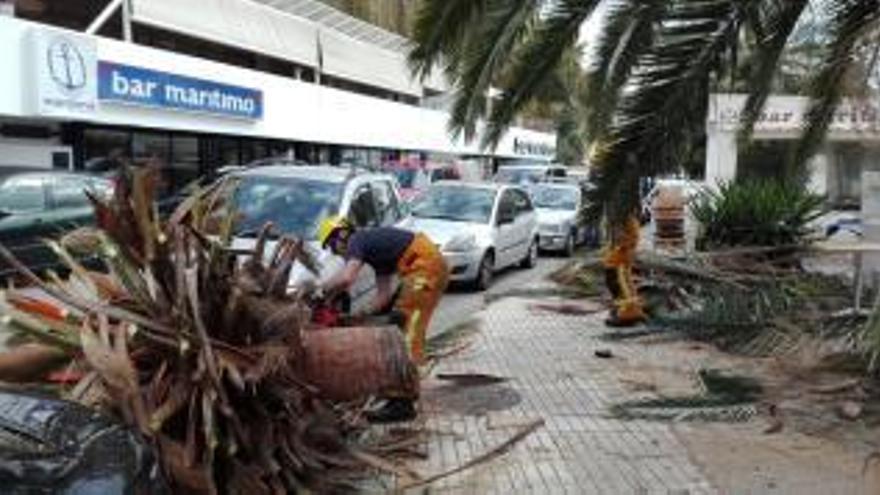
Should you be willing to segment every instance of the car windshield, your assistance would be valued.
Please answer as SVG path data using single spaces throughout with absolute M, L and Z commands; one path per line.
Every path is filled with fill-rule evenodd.
M 577 189 L 564 187 L 539 187 L 532 191 L 533 195 L 532 197 L 534 205 L 539 208 L 566 210 L 573 210 L 577 209 L 580 194 Z
M 245 237 L 255 236 L 265 223 L 272 222 L 278 231 L 308 239 L 315 239 L 318 224 L 324 218 L 338 213 L 342 190 L 342 185 L 337 183 L 299 178 L 259 177 L 243 177 L 235 192 L 234 197 L 235 207 L 241 216 L 236 231 L 237 235 Z
M 501 168 L 496 175 L 496 180 L 497 182 L 521 185 L 526 185 L 538 183 L 542 181 L 544 177 L 544 170 L 539 168 Z
M 429 189 L 423 196 L 418 199 L 413 208 L 412 215 L 418 218 L 442 219 L 454 221 L 486 223 L 490 221 L 496 194 L 494 190 L 469 187 L 458 187 L 440 186 Z
M 38 212 L 45 209 L 45 189 L 46 178 L 36 174 L 23 174 L 19 175 L 13 175 L 5 178 L 0 185 L 0 211 L 8 214 L 15 213 Z

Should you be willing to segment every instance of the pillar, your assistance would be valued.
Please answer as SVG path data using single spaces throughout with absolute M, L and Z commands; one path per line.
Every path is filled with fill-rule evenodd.
M 869 243 L 880 243 L 880 172 L 864 171 L 862 175 L 862 189 L 861 196 L 862 209 L 863 241 Z M 880 254 L 871 253 L 864 255 L 864 266 L 863 275 L 868 285 L 872 285 L 876 280 L 876 274 L 880 273 Z
M 717 129 L 710 129 L 707 138 L 707 145 L 705 175 L 705 181 L 707 186 L 713 187 L 720 183 L 733 181 L 736 177 L 737 169 L 738 152 L 737 141 L 735 132 L 729 132 Z
M 807 165 L 809 176 L 807 186 L 808 190 L 813 193 L 824 196 L 828 194 L 829 190 L 830 170 L 829 154 L 827 149 L 823 149 L 822 151 L 813 157 Z

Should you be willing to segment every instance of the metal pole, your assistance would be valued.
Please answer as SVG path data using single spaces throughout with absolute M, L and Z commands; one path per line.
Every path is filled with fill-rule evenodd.
M 323 49 L 321 41 L 321 32 L 319 29 L 316 34 L 316 39 L 317 59 L 315 69 L 315 83 L 318 85 L 322 85 L 323 55 Z
M 122 4 L 123 0 L 112 0 L 91 23 L 87 28 L 85 32 L 88 34 L 96 34 L 115 12 Z
M 129 42 L 129 43 L 133 41 L 132 30 L 132 13 L 131 4 L 130 0 L 122 0 L 122 19 L 123 37 L 124 41 Z

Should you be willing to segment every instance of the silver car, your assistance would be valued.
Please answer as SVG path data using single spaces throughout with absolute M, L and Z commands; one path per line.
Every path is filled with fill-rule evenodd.
M 578 185 L 558 183 L 547 183 L 536 185 L 532 191 L 532 200 L 537 210 L 541 250 L 563 252 L 566 256 L 571 256 L 578 245 L 587 241 L 588 229 L 579 222 L 579 213 L 582 207 L 583 198 L 581 189 Z
M 321 250 L 316 240 L 317 227 L 322 220 L 330 216 L 348 217 L 358 227 L 389 226 L 402 226 L 408 221 L 394 178 L 389 175 L 331 166 L 305 166 L 276 165 L 255 167 L 230 174 L 229 179 L 238 181 L 233 198 L 240 217 L 232 247 L 248 250 L 254 246 L 258 231 L 267 222 L 272 222 L 279 232 L 310 240 L 310 244 L 322 265 L 321 280 L 327 279 L 344 266 L 344 261 L 327 250 Z M 375 275 L 368 265 L 360 273 L 349 293 L 351 309 L 358 310 L 370 304 L 375 294 Z M 316 277 L 297 263 L 292 272 L 288 285 L 292 289 Z M 274 246 L 269 246 L 266 253 L 272 253 Z
M 532 267 L 536 263 L 538 246 L 537 217 L 528 194 L 521 188 L 500 184 L 465 183 L 461 182 L 438 182 L 431 186 L 412 208 L 412 230 L 424 233 L 439 245 L 450 269 L 452 281 L 471 283 L 478 290 L 489 288 L 495 271 L 517 264 L 523 267 Z

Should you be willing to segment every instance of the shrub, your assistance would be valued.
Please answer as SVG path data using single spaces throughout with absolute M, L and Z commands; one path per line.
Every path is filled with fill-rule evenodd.
M 823 213 L 824 197 L 811 193 L 801 186 L 777 180 L 727 182 L 716 189 L 706 188 L 698 194 L 691 205 L 694 216 L 701 224 L 701 233 L 696 244 L 702 249 L 737 246 L 782 246 L 803 244 L 812 232 L 811 223 Z

